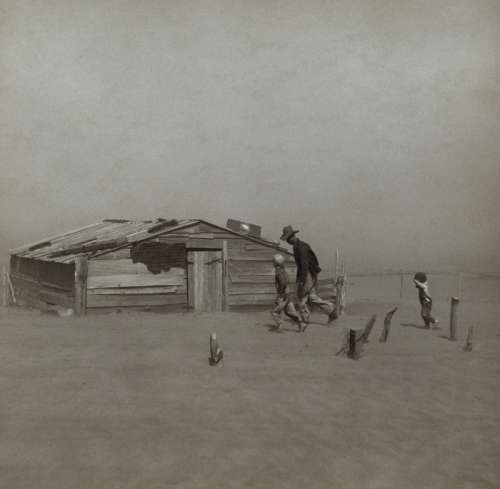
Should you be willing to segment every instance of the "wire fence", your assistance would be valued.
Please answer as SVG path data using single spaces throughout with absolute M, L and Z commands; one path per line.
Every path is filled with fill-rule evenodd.
M 476 302 L 500 303 L 500 275 L 469 272 L 437 272 L 426 272 L 431 296 L 436 301 L 448 300 L 452 296 L 460 297 L 461 301 Z M 378 300 L 403 301 L 415 299 L 417 292 L 413 281 L 414 271 L 388 271 L 387 272 L 353 273 L 347 273 L 347 295 L 349 300 Z

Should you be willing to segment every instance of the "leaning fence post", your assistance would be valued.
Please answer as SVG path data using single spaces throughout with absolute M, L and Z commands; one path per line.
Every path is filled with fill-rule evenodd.
M 449 339 L 453 341 L 456 341 L 457 324 L 457 312 L 459 301 L 460 300 L 456 297 L 451 297 L 450 323 L 450 332 Z
M 363 334 L 363 343 L 367 343 L 373 327 L 376 321 L 376 316 L 375 314 L 371 316 L 364 329 Z
M 398 307 L 395 307 L 387 313 L 384 320 L 384 324 L 383 329 L 381 335 L 379 339 L 379 342 L 384 343 L 387 341 L 389 334 L 391 323 L 392 318 L 396 311 L 397 311 Z

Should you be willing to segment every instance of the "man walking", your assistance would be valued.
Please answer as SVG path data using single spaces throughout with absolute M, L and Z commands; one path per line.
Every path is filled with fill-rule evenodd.
M 332 303 L 321 298 L 317 293 L 318 275 L 321 271 L 318 260 L 314 252 L 306 242 L 299 240 L 296 235 L 299 231 L 290 226 L 284 226 L 282 235 L 280 239 L 288 243 L 293 246 L 294 257 L 297 268 L 297 295 L 299 311 L 305 323 L 308 323 L 310 316 L 310 312 L 308 308 L 308 302 L 315 304 L 328 316 L 328 325 L 338 317 L 335 305 Z

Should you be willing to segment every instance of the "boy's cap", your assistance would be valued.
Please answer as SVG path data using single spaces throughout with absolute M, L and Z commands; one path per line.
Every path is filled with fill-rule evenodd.
M 427 277 L 425 273 L 421 272 L 416 272 L 414 276 L 414 279 L 420 282 L 425 282 L 427 281 Z
M 273 263 L 279 265 L 283 265 L 285 261 L 283 255 L 279 254 L 275 254 L 273 257 Z

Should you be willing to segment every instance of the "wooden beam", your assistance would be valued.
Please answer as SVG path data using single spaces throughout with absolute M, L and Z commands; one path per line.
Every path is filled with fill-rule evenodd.
M 223 239 L 222 244 L 222 311 L 228 311 L 228 288 L 229 290 L 228 281 L 228 250 L 227 241 Z
M 9 304 L 9 293 L 7 279 L 7 273 L 5 265 L 2 269 L 2 303 L 3 307 L 7 307 Z
M 75 268 L 74 275 L 74 284 L 75 288 L 74 307 L 75 313 L 78 317 L 86 314 L 87 290 L 87 278 L 88 266 L 86 257 L 77 257 L 74 264 Z
M 457 311 L 459 303 L 459 299 L 456 297 L 451 297 L 450 323 L 450 334 L 449 339 L 452 341 L 456 341 L 457 325 Z

